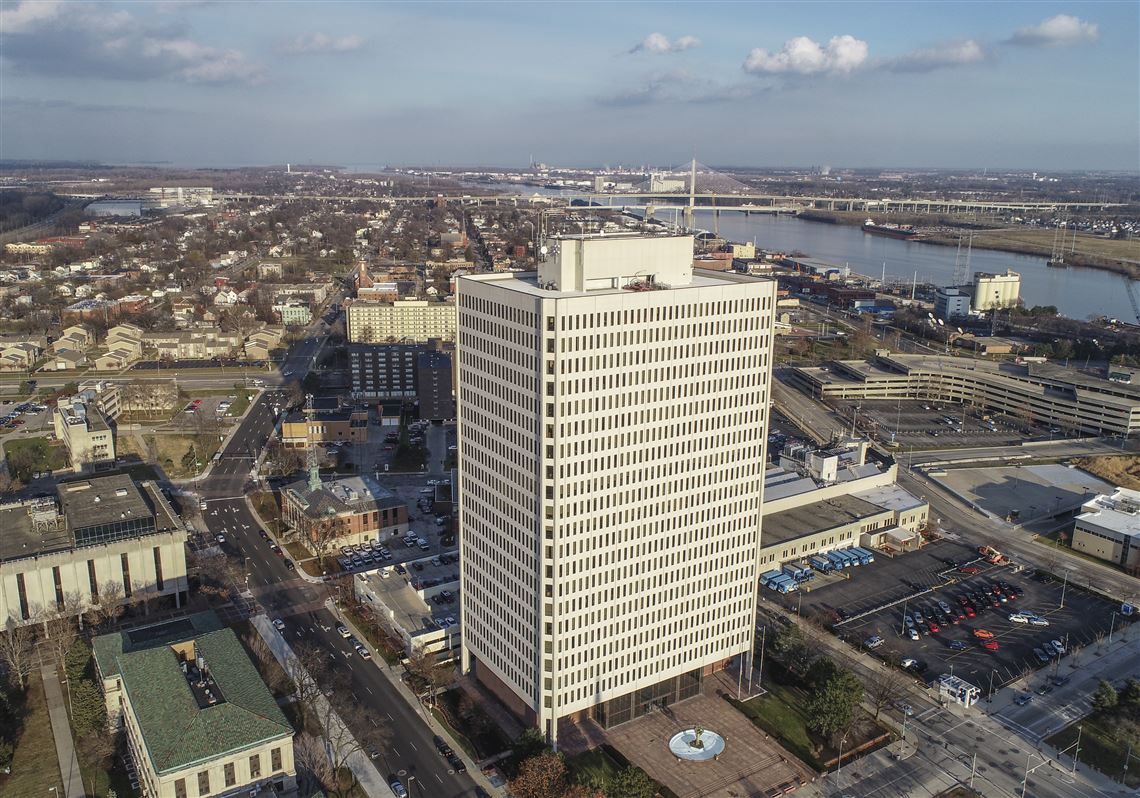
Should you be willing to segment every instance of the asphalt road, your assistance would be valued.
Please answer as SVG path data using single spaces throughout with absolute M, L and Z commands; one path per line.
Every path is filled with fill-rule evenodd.
M 225 534 L 224 553 L 244 564 L 249 592 L 271 618 L 280 618 L 286 623 L 286 636 L 292 644 L 303 641 L 334 655 L 348 679 L 353 703 L 365 708 L 370 727 L 352 729 L 365 746 L 376 742 L 382 755 L 373 762 L 385 778 L 398 773 L 405 786 L 412 785 L 413 795 L 446 798 L 468 798 L 475 795 L 475 784 L 469 776 L 454 773 L 435 751 L 432 730 L 379 669 L 386 666 L 378 659 L 364 661 L 333 630 L 335 620 L 323 605 L 328 593 L 324 586 L 308 583 L 286 568 L 284 558 L 274 554 L 245 502 L 245 489 L 252 463 L 274 430 L 273 392 L 266 391 L 258 398 L 222 451 L 209 476 L 196 486 L 206 505 L 203 516 L 209 535 Z M 309 370 L 324 340 L 317 336 L 299 344 L 284 368 L 300 378 Z

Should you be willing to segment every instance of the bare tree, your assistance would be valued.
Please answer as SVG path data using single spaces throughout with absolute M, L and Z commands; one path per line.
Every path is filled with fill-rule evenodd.
M 32 625 L 18 625 L 10 618 L 6 628 L 0 635 L 0 660 L 3 664 L 10 678 L 14 678 L 22 691 L 25 687 L 27 678 L 33 668 L 35 635 Z
M 9 493 L 14 493 L 20 490 L 24 485 L 10 473 L 7 467 L 6 463 L 0 463 L 0 496 Z
M 293 686 L 292 682 L 282 669 L 265 639 L 257 631 L 252 631 L 245 636 L 245 643 L 252 653 L 262 677 L 271 692 L 276 695 L 285 694 L 291 692 Z
M 406 666 L 408 670 L 416 679 L 422 687 L 423 692 L 427 694 L 430 706 L 434 707 L 437 693 L 452 683 L 454 679 L 454 666 L 449 663 L 442 664 L 437 661 L 436 653 L 427 651 L 424 647 L 415 647 L 407 659 Z
M 87 614 L 90 622 L 93 626 L 112 625 L 121 616 L 125 608 L 124 603 L 124 591 L 122 583 L 116 580 L 107 580 L 99 589 L 98 595 Z
M 83 610 L 83 605 L 77 594 L 70 593 L 64 595 L 64 601 L 59 605 L 45 612 L 42 618 L 44 633 L 44 644 L 52 663 L 61 668 L 66 654 L 78 637 L 78 623 Z
M 886 668 L 875 672 L 865 685 L 867 698 L 873 705 L 875 709 L 875 719 L 879 717 L 881 710 L 901 695 L 904 685 L 903 681 L 897 672 L 890 668 Z
M 323 571 L 325 558 L 333 549 L 340 535 L 342 528 L 340 520 L 337 516 L 331 514 L 315 519 L 307 519 L 303 522 L 305 537 L 319 560 L 320 565 Z
M 307 732 L 301 732 L 294 740 L 294 753 L 298 772 L 304 794 L 311 794 L 317 788 L 327 791 L 333 787 L 333 771 L 331 761 L 320 738 Z

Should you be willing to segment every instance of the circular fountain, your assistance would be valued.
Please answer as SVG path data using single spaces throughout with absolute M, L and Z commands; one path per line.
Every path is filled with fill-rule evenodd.
M 725 742 L 723 737 L 717 733 L 698 726 L 692 729 L 686 729 L 672 736 L 669 741 L 669 749 L 677 758 L 689 761 L 707 761 L 718 757 L 725 750 Z

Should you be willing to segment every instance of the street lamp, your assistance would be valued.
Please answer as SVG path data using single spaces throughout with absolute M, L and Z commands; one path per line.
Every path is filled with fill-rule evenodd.
M 837 764 L 836 779 L 836 787 L 839 788 L 841 781 L 841 771 L 843 747 L 847 738 L 847 733 L 845 732 L 840 739 L 839 750 L 839 755 Z M 1024 798 L 1023 794 L 1022 798 Z

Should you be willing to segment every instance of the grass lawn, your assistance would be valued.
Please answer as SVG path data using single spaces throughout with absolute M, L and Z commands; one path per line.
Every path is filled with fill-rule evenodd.
M 606 784 L 623 770 L 622 766 L 617 762 L 602 748 L 597 748 L 571 757 L 566 760 L 571 779 L 575 782 L 581 784 Z
M 234 417 L 241 416 L 248 408 L 250 404 L 252 392 L 247 388 L 239 386 L 235 386 L 234 396 L 236 396 L 226 414 L 227 416 Z
M 14 471 L 13 476 L 25 482 L 29 480 L 36 471 L 67 469 L 69 462 L 66 447 L 59 443 L 54 444 L 45 437 L 14 438 L 4 442 L 4 449 L 10 471 Z
M 1072 747 L 1078 738 L 1078 725 L 1080 729 L 1080 744 L 1079 761 L 1093 767 L 1113 779 L 1119 779 L 1124 773 L 1123 768 L 1127 752 L 1127 744 L 1121 744 L 1104 715 L 1097 711 L 1080 721 L 1064 729 L 1045 741 L 1061 750 L 1068 748 L 1067 755 L 1062 755 L 1062 759 L 1068 759 L 1072 753 Z M 1126 785 L 1133 788 L 1140 787 L 1140 768 L 1133 765 L 1126 775 Z
M 783 746 L 817 770 L 822 770 L 822 765 L 815 751 L 815 744 L 806 726 L 807 716 L 801 707 L 799 699 L 787 688 L 769 682 L 768 693 L 744 702 L 728 699 L 731 704 L 748 717 L 757 726 L 777 738 Z
M 808 716 L 806 709 L 807 693 L 798 688 L 780 684 L 770 678 L 767 683 L 767 694 L 742 702 L 729 698 L 725 699 L 752 720 L 755 725 L 774 736 L 786 747 L 810 766 L 821 772 L 826 769 L 825 763 L 835 758 L 838 753 L 830 743 L 807 728 Z M 843 752 L 852 751 L 884 734 L 885 730 L 861 708 L 857 708 L 854 723 Z
M 198 473 L 192 466 L 189 470 L 183 467 L 182 458 L 193 444 L 197 458 L 203 469 L 210 462 L 220 443 L 217 435 L 203 435 L 199 437 L 205 444 L 204 449 L 198 449 L 199 436 L 175 434 L 146 435 L 148 442 L 153 442 L 158 462 L 171 478 L 180 479 L 194 476 Z
M 59 789 L 62 783 L 58 766 L 58 761 L 39 670 L 33 670 L 29 680 L 25 720 L 23 732 L 15 747 L 11 774 L 7 776 L 0 775 L 0 796 L 47 796 L 51 787 Z

